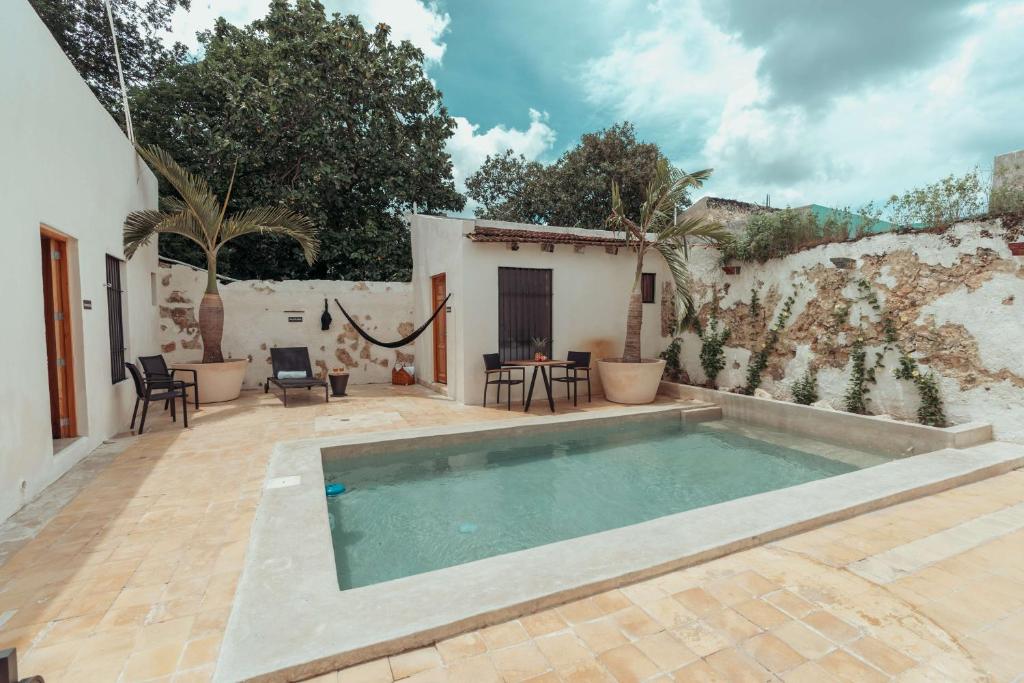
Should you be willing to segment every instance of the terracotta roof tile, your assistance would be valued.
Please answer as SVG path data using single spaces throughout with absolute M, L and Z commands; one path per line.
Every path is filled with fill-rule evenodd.
M 472 233 L 465 235 L 474 242 L 490 242 L 507 243 L 512 242 L 535 243 L 552 243 L 580 245 L 613 246 L 626 246 L 626 241 L 621 238 L 613 238 L 597 235 L 582 235 L 578 234 L 546 231 L 496 228 L 477 226 Z

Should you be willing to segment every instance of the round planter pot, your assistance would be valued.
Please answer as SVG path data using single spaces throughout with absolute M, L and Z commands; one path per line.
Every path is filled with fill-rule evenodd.
M 221 363 L 174 363 L 173 367 L 182 369 L 195 370 L 199 393 L 199 402 L 203 404 L 230 401 L 236 399 L 239 395 L 248 364 L 248 359 L 228 359 Z M 191 381 L 191 373 L 180 373 L 178 377 L 186 381 Z M 191 387 L 189 393 L 189 401 L 192 401 Z
M 346 396 L 346 391 L 349 378 L 349 373 L 340 373 L 338 374 L 329 374 L 329 380 L 332 392 L 332 396 L 339 397 Z
M 613 402 L 627 404 L 646 404 L 655 400 L 666 363 L 664 359 L 644 359 L 637 363 L 627 363 L 617 359 L 602 359 L 597 362 L 601 383 L 604 389 L 605 398 Z

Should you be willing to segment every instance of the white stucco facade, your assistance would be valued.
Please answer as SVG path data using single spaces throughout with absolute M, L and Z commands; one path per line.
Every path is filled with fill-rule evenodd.
M 26 0 L 6 0 L 0 4 L 0 89 L 5 95 L 0 111 L 0 203 L 4 208 L 3 228 L 4 249 L 0 251 L 0 278 L 7 294 L 0 343 L 0 362 L 5 389 L 0 394 L 0 520 L 4 520 L 109 436 L 127 429 L 135 394 L 130 380 L 112 384 L 104 258 L 109 255 L 124 259 L 121 234 L 124 217 L 132 210 L 156 207 L 156 179 L 140 160 L 115 122 L 97 101 Z M 43 225 L 68 238 L 69 289 L 78 438 L 55 447 L 51 434 L 43 301 L 40 232 Z M 155 298 L 156 247 L 155 242 L 122 267 L 127 358 L 157 350 L 157 308 Z M 91 300 L 92 310 L 83 310 L 83 300 Z
M 621 247 L 616 254 L 607 253 L 603 247 L 588 245 L 577 251 L 572 245 L 555 244 L 552 252 L 544 251 L 540 244 L 523 242 L 515 252 L 503 243 L 475 243 L 465 236 L 477 227 L 484 227 L 614 237 L 612 232 L 416 215 L 408 216 L 412 232 L 415 317 L 420 321 L 431 314 L 431 276 L 445 272 L 452 311 L 448 315 L 448 391 L 455 399 L 472 405 L 482 403 L 485 377 L 482 355 L 498 350 L 498 268 L 503 267 L 552 269 L 552 357 L 563 358 L 569 350 L 591 351 L 593 365 L 597 359 L 622 356 L 629 297 L 635 274 L 635 252 Z M 669 341 L 661 335 L 662 286 L 670 276 L 662 257 L 652 250 L 646 257 L 644 271 L 656 273 L 655 303 L 645 304 L 642 343 L 644 357 L 656 357 Z M 433 338 L 426 333 L 416 341 L 416 354 L 423 379 L 433 377 Z M 601 394 L 599 373 L 594 372 L 594 393 Z M 536 388 L 534 398 L 544 395 L 541 387 Z

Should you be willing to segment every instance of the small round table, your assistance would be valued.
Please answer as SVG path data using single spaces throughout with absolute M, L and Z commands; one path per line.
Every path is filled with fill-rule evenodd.
M 544 361 L 526 360 L 514 360 L 503 363 L 503 365 L 521 367 L 532 367 L 533 371 L 525 405 L 524 412 L 528 412 L 530 408 L 533 393 L 538 371 L 540 371 L 549 403 L 550 410 L 554 413 L 555 409 L 551 386 L 546 369 L 549 367 L 566 367 L 574 365 L 574 361 L 560 360 L 548 360 Z

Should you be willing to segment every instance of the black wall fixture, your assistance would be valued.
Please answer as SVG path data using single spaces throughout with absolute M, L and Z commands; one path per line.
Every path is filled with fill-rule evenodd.
M 325 297 L 325 308 L 323 313 L 321 317 L 321 327 L 323 331 L 329 330 L 332 320 L 332 318 L 329 312 L 328 301 Z

